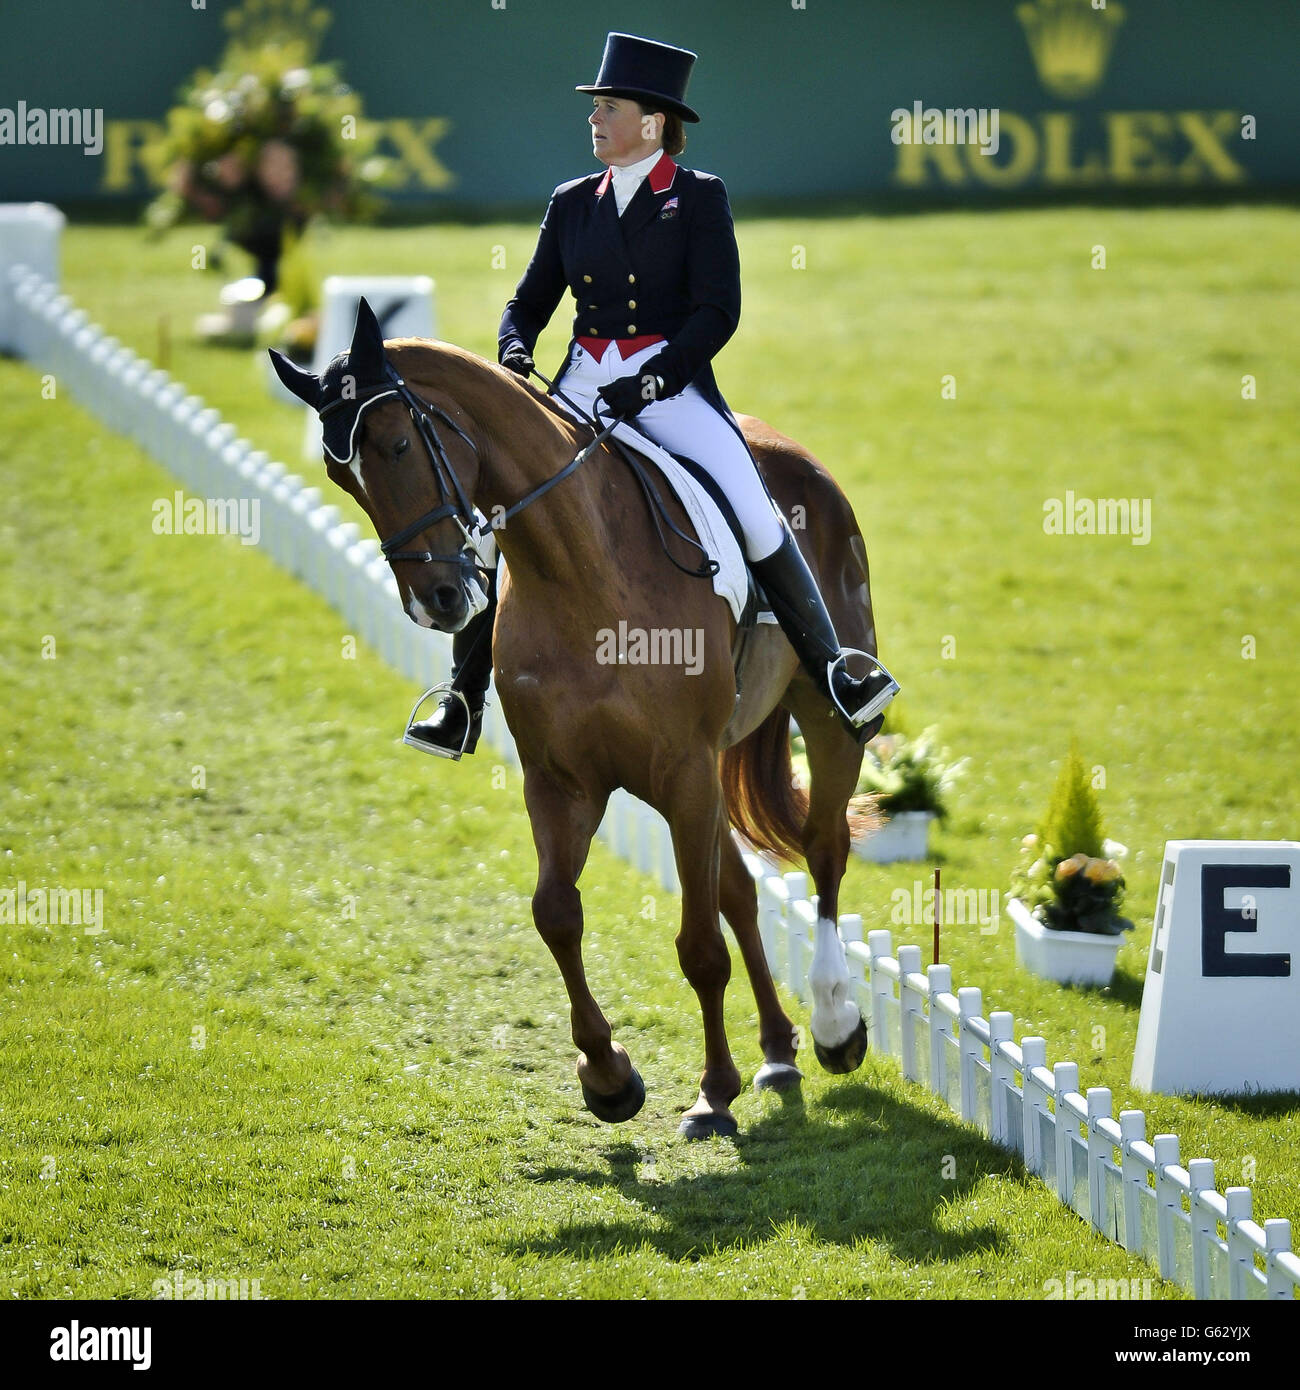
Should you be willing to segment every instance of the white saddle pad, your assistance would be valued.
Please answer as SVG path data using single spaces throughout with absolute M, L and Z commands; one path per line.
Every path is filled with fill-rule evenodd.
M 748 581 L 743 554 L 734 534 L 713 499 L 677 461 L 672 455 L 626 424 L 619 424 L 614 431 L 615 436 L 655 466 L 681 502 L 696 532 L 696 537 L 710 558 L 718 562 L 719 568 L 712 581 L 715 592 L 729 604 L 734 618 L 739 623 L 747 595 Z M 678 554 L 692 568 L 698 567 L 703 558 L 691 550 L 689 559 Z M 564 409 L 569 409 L 557 396 L 551 398 Z

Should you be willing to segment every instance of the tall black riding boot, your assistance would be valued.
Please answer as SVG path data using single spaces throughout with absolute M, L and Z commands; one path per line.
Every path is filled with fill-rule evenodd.
M 748 564 L 761 583 L 779 623 L 808 674 L 836 708 L 848 728 L 860 741 L 875 732 L 880 714 L 899 691 L 899 685 L 875 657 L 865 653 L 869 671 L 864 678 L 854 678 L 847 669 L 844 653 L 814 578 L 791 532 L 783 526 L 783 542 L 773 554 Z
M 465 753 L 474 753 L 481 731 L 484 702 L 492 671 L 492 635 L 496 610 L 495 583 L 492 583 L 487 607 L 453 635 L 451 690 L 464 696 L 464 702 L 453 693 L 445 694 L 431 719 L 410 725 L 406 739 L 418 739 L 423 751 L 457 760 Z

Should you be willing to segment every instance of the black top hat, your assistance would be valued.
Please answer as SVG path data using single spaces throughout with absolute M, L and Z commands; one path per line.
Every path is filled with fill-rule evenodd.
M 628 34 L 611 32 L 607 38 L 600 68 L 594 84 L 575 87 L 575 91 L 629 97 L 649 104 L 655 102 L 690 122 L 698 122 L 700 118 L 684 101 L 691 70 L 697 55 L 691 51 Z

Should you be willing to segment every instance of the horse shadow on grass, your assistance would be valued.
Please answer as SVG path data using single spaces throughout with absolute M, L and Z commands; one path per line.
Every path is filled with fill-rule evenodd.
M 770 1241 L 779 1226 L 794 1222 L 818 1239 L 847 1246 L 865 1239 L 886 1248 L 894 1258 L 914 1265 L 949 1260 L 977 1252 L 996 1256 L 1007 1244 L 997 1225 L 982 1223 L 946 1230 L 943 1211 L 990 1175 L 1006 1176 L 1023 1185 L 1035 1182 L 1015 1156 L 994 1146 L 977 1132 L 900 1101 L 888 1092 L 855 1080 L 820 1094 L 811 1114 L 797 1098 L 763 1100 L 764 1116 L 746 1126 L 733 1142 L 742 1165 L 738 1171 L 691 1174 L 660 1181 L 644 1143 L 622 1140 L 605 1149 L 601 1166 L 540 1168 L 528 1176 L 537 1183 L 578 1183 L 615 1191 L 645 1214 L 610 1221 L 572 1222 L 550 1235 L 509 1244 L 512 1253 L 596 1258 L 647 1245 L 672 1260 L 697 1259 L 701 1254 Z

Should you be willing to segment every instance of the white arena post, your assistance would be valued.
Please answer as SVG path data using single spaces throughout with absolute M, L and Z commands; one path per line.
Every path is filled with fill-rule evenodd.
M 928 991 L 929 1047 L 930 1051 L 929 1066 L 930 1090 L 946 1101 L 949 1095 L 948 1076 L 954 1036 L 953 1019 L 945 1004 L 951 997 L 952 986 L 951 967 L 946 964 L 932 964 L 926 971 Z
M 921 1078 L 918 1063 L 917 1033 L 924 1022 L 924 997 L 920 990 L 913 987 L 911 977 L 919 973 L 921 968 L 921 947 L 914 945 L 899 946 L 897 955 L 899 976 L 900 1063 L 904 1075 L 908 1080 L 920 1082 Z
M 1045 1181 L 1050 1173 L 1049 1163 L 1054 1166 L 1055 1148 L 1045 1153 L 1042 1138 L 1045 1118 L 1050 1119 L 1047 1101 L 1054 1088 L 1054 1082 L 1049 1083 L 1046 1061 L 1046 1041 L 1037 1035 L 1021 1038 L 1024 1132 L 1022 1154 L 1026 1167 Z
M 1019 1123 L 1013 1134 L 1010 1121 L 1010 1097 L 1015 1088 L 1015 1066 L 1003 1049 L 1014 1049 L 1014 1017 L 1009 1011 L 994 1011 L 989 1013 L 990 1117 L 990 1137 L 994 1143 L 1004 1148 L 1015 1150 L 1022 1147 L 1022 1136 Z M 1020 1112 L 1023 1123 L 1023 1104 Z
M 66 218 L 55 206 L 43 203 L 0 204 L 0 352 L 28 355 L 17 325 L 18 314 L 14 301 L 16 283 L 9 272 L 21 267 L 46 284 L 56 288 L 60 281 L 60 241 Z
M 1145 1143 L 1146 1133 L 1146 1116 L 1141 1110 L 1123 1110 L 1120 1115 L 1124 1224 L 1123 1247 L 1131 1253 L 1144 1254 L 1142 1232 L 1142 1203 L 1146 1198 L 1148 1169 L 1134 1150 L 1134 1146 Z
M 1053 1067 L 1055 1135 L 1055 1171 L 1058 1197 L 1064 1205 L 1074 1207 L 1073 1176 L 1073 1146 L 1077 1143 L 1078 1125 L 1069 1105 L 1069 1098 L 1078 1094 L 1078 1068 L 1074 1063 L 1060 1062 Z

